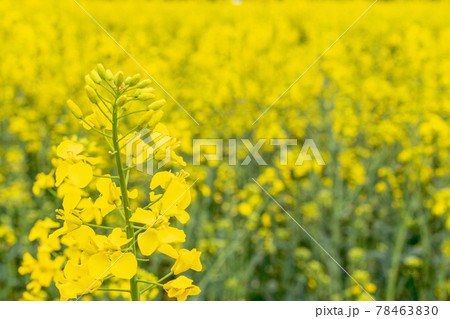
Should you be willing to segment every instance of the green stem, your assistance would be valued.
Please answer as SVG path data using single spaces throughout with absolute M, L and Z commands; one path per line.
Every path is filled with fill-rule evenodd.
M 105 82 L 111 89 L 111 90 L 115 92 L 116 91 L 113 86 L 108 82 L 110 81 L 105 81 Z
M 98 103 L 96 105 L 101 112 L 110 123 L 112 124 L 112 121 L 108 115 L 104 112 L 103 107 L 102 109 Z M 103 105 L 104 103 L 106 107 L 106 105 L 104 102 Z
M 167 274 L 163 277 L 158 280 L 157 283 L 159 283 L 166 279 L 174 274 L 172 270 L 171 272 Z
M 101 86 L 109 93 L 114 97 L 115 96 L 115 92 L 112 91 L 103 84 L 100 84 L 100 86 Z
M 140 125 L 136 126 L 132 129 L 129 131 L 118 140 L 121 141 L 124 139 L 130 134 L 136 131 L 139 127 L 139 126 Z
M 54 190 L 50 188 L 46 189 L 54 196 L 57 198 L 58 198 L 57 192 Z
M 136 237 L 141 231 L 145 229 L 146 228 L 142 228 L 134 232 L 134 236 Z
M 83 226 L 84 225 L 91 227 L 100 228 L 109 230 L 113 230 L 116 228 L 107 226 L 93 224 L 89 223 L 83 222 Z
M 111 176 L 105 175 L 93 174 L 93 176 L 101 178 L 106 178 L 115 179 L 119 179 L 119 176 Z
M 394 249 L 392 256 L 392 261 L 390 269 L 389 267 L 388 277 L 386 299 L 387 301 L 391 301 L 395 300 L 396 290 L 397 281 L 399 268 L 401 261 L 402 253 L 403 249 L 406 239 L 408 227 L 408 221 L 406 217 L 406 213 L 402 211 L 402 217 L 399 224 L 401 228 L 397 231 Z
M 153 284 L 151 285 L 150 285 L 146 287 L 142 290 L 140 292 L 141 295 L 150 289 L 156 286 L 157 285 Z
M 115 155 L 120 187 L 121 191 L 124 212 L 126 223 L 126 228 L 127 238 L 131 238 L 128 248 L 136 255 L 136 248 L 134 232 L 132 224 L 129 220 L 131 216 L 131 212 L 129 208 L 129 202 L 126 184 L 124 171 L 122 165 L 121 155 L 119 149 L 118 128 L 117 105 L 116 103 L 118 96 L 116 96 L 116 100 L 113 105 L 113 142 L 114 150 L 116 151 Z M 131 298 L 134 302 L 139 300 L 139 292 L 137 282 L 137 274 L 130 279 Z
M 96 128 L 94 127 L 83 118 L 81 120 L 92 129 L 98 133 L 106 137 L 111 138 L 112 138 L 112 136 L 104 133 Z
M 138 280 L 139 283 L 145 283 L 154 285 L 159 286 L 161 286 L 162 288 L 163 284 L 157 283 L 150 281 L 142 280 Z
M 163 196 L 160 196 L 158 199 L 152 202 L 151 202 L 143 208 L 144 210 L 149 208 L 159 201 Z
M 107 291 L 122 292 L 126 292 L 130 293 L 132 291 L 125 289 L 121 289 L 105 288 L 100 288 L 96 290 L 101 291 Z
M 102 103 L 112 115 L 112 112 L 110 108 L 106 103 L 104 99 L 98 92 L 99 91 L 96 91 L 97 95 Z M 110 101 L 106 101 L 110 104 L 112 103 Z M 111 122 L 112 124 L 112 120 L 110 120 Z
M 132 114 L 143 112 L 144 112 L 148 111 L 148 107 L 147 109 L 144 109 L 130 112 L 122 115 L 118 117 L 120 119 L 128 116 Z
M 138 164 L 133 165 L 126 168 L 124 169 L 126 170 L 130 170 L 134 168 L 138 165 L 140 164 L 143 165 L 147 163 L 149 161 L 154 159 L 153 156 L 148 156 L 147 159 Z M 126 143 L 123 147 L 122 145 L 122 148 L 126 146 Z
M 171 272 L 169 273 L 157 281 L 157 282 L 150 285 L 144 288 L 140 293 L 142 294 L 148 290 L 156 286 L 166 279 L 172 275 L 173 275 L 173 272 Z
M 104 137 L 110 148 L 111 152 L 114 152 L 114 149 L 113 144 L 112 146 L 110 139 L 105 136 Z M 102 131 L 105 135 L 107 134 L 105 132 L 103 128 Z

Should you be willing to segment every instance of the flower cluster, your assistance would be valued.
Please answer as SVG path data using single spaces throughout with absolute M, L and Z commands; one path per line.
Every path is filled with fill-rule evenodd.
M 161 109 L 165 100 L 154 101 L 147 106 L 133 105 L 133 101 L 143 101 L 154 100 L 153 88 L 149 87 L 151 80 L 141 80 L 139 75 L 125 78 L 120 70 L 115 76 L 100 64 L 86 78 L 86 93 L 92 104 L 92 113 L 85 116 L 78 105 L 69 99 L 68 106 L 73 114 L 86 128 L 102 135 L 110 148 L 108 155 L 112 157 L 115 164 L 109 174 L 104 174 L 105 169 L 101 167 L 102 160 L 99 156 L 89 157 L 86 153 L 87 146 L 75 140 L 64 140 L 55 148 L 56 157 L 53 161 L 54 170 L 49 174 L 39 174 L 32 190 L 36 195 L 43 189 L 50 189 L 62 202 L 62 208 L 56 210 L 56 219 L 61 220 L 62 224 L 48 217 L 37 221 L 29 235 L 29 241 L 40 240 L 36 259 L 29 253 L 25 253 L 19 273 L 31 275 L 24 299 L 33 299 L 43 294 L 42 290 L 54 282 L 59 291 L 61 300 L 77 299 L 85 295 L 99 291 L 126 292 L 132 300 L 141 300 L 141 295 L 153 293 L 156 287 L 163 287 L 170 296 L 184 301 L 187 296 L 199 294 L 201 290 L 183 275 L 164 283 L 169 277 L 190 270 L 201 271 L 200 252 L 195 249 L 189 250 L 179 247 L 187 239 L 184 231 L 170 224 L 174 217 L 183 225 L 191 218 L 186 210 L 191 202 L 190 187 L 186 180 L 190 175 L 183 170 L 177 173 L 166 171 L 157 172 L 151 179 L 147 205 L 139 206 L 138 190 L 129 188 L 130 171 L 136 166 L 123 167 L 123 156 L 127 138 L 133 138 L 144 128 L 159 138 L 168 136 L 168 131 L 160 121 L 163 113 Z M 149 256 L 156 252 L 161 253 L 173 259 L 174 263 L 171 271 L 160 279 L 144 280 L 138 277 L 138 269 L 146 265 L 140 263 L 149 261 L 138 256 Z M 171 163 L 185 164 L 181 157 L 173 152 L 181 144 L 173 138 L 167 138 L 162 152 L 170 151 L 173 156 Z M 146 156 L 140 159 L 135 156 L 133 163 L 151 158 L 164 159 L 158 155 L 161 149 L 148 147 Z M 121 130 L 132 122 L 129 118 L 136 114 L 141 114 L 136 123 L 131 123 L 134 128 L 122 135 Z M 110 282 L 130 281 L 127 289 L 116 288 Z M 107 288 L 102 287 L 105 282 L 109 283 Z M 155 278 L 151 273 L 145 277 Z

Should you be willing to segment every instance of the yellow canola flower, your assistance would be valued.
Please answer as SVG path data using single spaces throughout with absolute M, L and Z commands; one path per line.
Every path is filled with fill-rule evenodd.
M 23 262 L 18 271 L 21 275 L 30 274 L 31 282 L 27 287 L 27 289 L 32 291 L 37 292 L 43 287 L 49 287 L 54 276 L 56 272 L 60 270 L 61 267 L 65 260 L 65 257 L 61 256 L 56 257 L 53 261 L 51 258 L 50 253 L 46 252 L 38 251 L 37 258 L 38 259 L 34 259 L 29 253 L 25 253 L 23 257 Z
M 121 195 L 120 188 L 110 179 L 106 178 L 102 178 L 97 181 L 96 186 L 97 189 L 100 193 L 100 195 L 95 202 L 95 207 L 99 208 L 103 217 L 104 217 L 108 214 L 113 210 L 120 206 L 121 202 Z
M 57 286 L 60 291 L 62 300 L 75 298 L 82 293 L 92 285 L 95 288 L 87 292 L 92 292 L 100 286 L 103 278 L 111 274 L 121 279 L 130 279 L 137 273 L 137 260 L 132 252 L 122 253 L 121 247 L 127 244 L 130 240 L 120 228 L 115 228 L 109 236 L 98 235 L 89 227 L 84 225 L 66 235 L 64 238 L 65 243 L 72 242 L 71 246 L 80 251 L 71 256 L 69 261 L 64 268 L 64 276 L 59 277 Z
M 41 190 L 42 189 L 46 189 L 51 188 L 55 186 L 55 180 L 53 176 L 53 170 L 51 173 L 47 174 L 41 173 L 37 174 L 35 183 L 33 184 L 32 191 L 34 195 L 39 195 Z
M 93 277 L 98 278 L 103 278 L 107 276 L 111 273 L 117 277 L 123 279 L 130 279 L 136 274 L 137 268 L 137 262 L 135 256 L 130 252 L 122 254 L 119 250 L 117 252 L 110 254 L 103 252 L 98 253 L 90 257 L 88 263 L 89 274 Z
M 86 162 L 87 158 L 79 154 L 84 150 L 84 145 L 67 140 L 64 141 L 57 147 L 56 152 L 59 157 L 64 160 L 58 164 L 55 174 L 56 180 L 55 186 L 60 186 L 64 181 L 80 188 L 84 188 L 89 184 L 93 177 L 93 171 L 91 165 Z
M 84 146 L 81 144 L 75 143 L 69 140 L 67 140 L 60 143 L 57 148 L 56 151 L 57 156 L 67 160 L 70 159 L 76 159 L 74 160 L 80 159 L 76 156 L 84 150 Z
M 177 298 L 178 301 L 185 301 L 187 298 L 187 296 L 198 295 L 201 291 L 199 287 L 192 284 L 193 280 L 190 279 L 184 276 L 180 276 L 175 279 L 168 282 L 162 287 L 167 291 L 169 298 Z
M 48 236 L 50 229 L 60 227 L 60 224 L 47 217 L 43 220 L 38 220 L 30 231 L 29 235 L 28 237 L 30 241 L 33 241 L 37 239 L 44 240 Z
M 139 235 L 137 241 L 139 248 L 141 252 L 144 256 L 149 256 L 157 250 L 169 256 L 173 256 L 173 248 L 171 248 L 170 244 L 181 243 L 185 241 L 186 236 L 183 230 L 168 226 L 163 226 L 156 229 L 152 228 L 148 228 L 143 234 Z
M 0 239 L 4 240 L 9 246 L 11 246 L 15 244 L 17 240 L 13 229 L 7 225 L 1 224 L 0 225 Z
M 190 269 L 197 271 L 202 271 L 202 266 L 200 261 L 200 257 L 201 253 L 194 248 L 190 251 L 186 249 L 180 249 L 178 252 L 178 256 L 174 265 L 171 270 L 177 275 Z
M 80 295 L 84 293 L 90 293 L 101 287 L 102 281 L 95 278 L 90 275 L 86 264 L 78 264 L 73 261 L 69 260 L 66 264 L 64 268 L 63 272 L 58 272 L 55 278 L 55 284 L 58 289 L 60 293 L 60 299 L 63 301 L 76 298 Z
M 176 175 L 170 172 L 160 172 L 154 175 L 150 184 L 150 189 L 153 190 L 159 186 L 165 191 L 161 199 L 155 204 L 153 209 L 168 217 L 175 216 L 183 225 L 189 220 L 190 216 L 185 210 L 191 202 L 191 196 L 188 190 L 188 185 L 185 180 L 189 175 L 182 170 Z

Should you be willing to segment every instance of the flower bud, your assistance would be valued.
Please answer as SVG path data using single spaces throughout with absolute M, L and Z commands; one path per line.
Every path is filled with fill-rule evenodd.
M 102 64 L 98 64 L 97 67 L 97 71 L 99 75 L 102 79 L 106 80 L 106 71 Z
M 111 81 L 114 79 L 114 76 L 111 70 L 107 69 L 106 71 L 105 78 L 106 76 L 106 80 Z
M 114 85 L 115 83 L 116 87 L 120 87 L 122 84 L 124 80 L 124 76 L 122 71 L 118 71 L 115 76 L 114 81 Z
M 149 88 L 140 89 L 136 90 L 136 94 L 135 92 L 136 95 L 144 93 L 152 93 L 156 90 L 152 87 L 147 87 Z
M 87 76 L 86 74 L 85 79 L 85 83 L 90 86 L 93 87 L 95 87 L 96 84 L 95 83 L 88 74 Z
M 151 120 L 152 117 L 155 112 L 152 110 L 151 110 L 144 114 L 144 115 L 140 121 L 138 125 L 138 129 L 141 129 L 145 127 L 147 123 Z
M 137 74 L 132 77 L 130 82 L 129 83 L 130 86 L 135 86 L 137 83 L 138 85 L 138 83 L 140 79 L 140 74 Z
M 116 100 L 116 105 L 119 107 L 123 106 L 126 102 L 127 103 L 128 100 L 126 95 L 122 95 L 122 97 L 121 95 L 117 101 Z
M 139 95 L 138 94 L 137 99 L 141 101 L 145 101 L 151 99 L 155 97 L 155 95 L 151 93 L 144 93 Z
M 95 91 L 92 87 L 88 85 L 88 86 L 85 87 L 86 93 L 90 101 L 94 104 L 98 104 L 98 100 L 97 95 Z
M 166 104 L 166 100 L 162 99 L 157 101 L 156 101 L 152 103 L 148 106 L 148 110 L 149 109 L 157 110 Z
M 67 104 L 70 110 L 77 119 L 79 119 L 83 118 L 83 114 L 81 110 L 78 105 L 71 100 L 69 99 L 67 102 Z
M 153 82 L 149 79 L 145 79 L 143 80 L 137 84 L 136 88 L 144 88 L 150 85 Z
M 96 84 L 100 84 L 102 83 L 102 79 L 101 78 L 95 69 L 90 72 L 90 76 L 92 79 Z

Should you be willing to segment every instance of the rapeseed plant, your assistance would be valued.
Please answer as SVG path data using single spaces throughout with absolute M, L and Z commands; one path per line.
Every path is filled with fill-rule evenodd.
M 195 249 L 189 250 L 180 248 L 186 237 L 184 231 L 171 225 L 171 218 L 175 217 L 181 224 L 187 223 L 190 217 L 186 210 L 191 201 L 190 187 L 186 181 L 189 175 L 183 170 L 175 174 L 170 171 L 159 171 L 151 179 L 148 204 L 142 208 L 130 203 L 137 198 L 137 189 L 130 190 L 128 186 L 133 166 L 125 167 L 123 161 L 125 139 L 138 134 L 137 130 L 146 129 L 156 132 L 167 131 L 160 122 L 164 100 L 155 101 L 154 89 L 150 87 L 151 80 L 141 80 L 139 74 L 126 78 L 120 70 L 114 77 L 111 71 L 100 64 L 86 76 L 86 93 L 92 105 L 92 113 L 85 116 L 78 105 L 71 100 L 67 102 L 69 109 L 84 127 L 104 137 L 106 146 L 110 148 L 109 155 L 114 158 L 114 175 L 110 172 L 105 175 L 103 169 L 97 167 L 101 161 L 98 157 L 89 157 L 86 151 L 88 146 L 74 140 L 65 139 L 55 149 L 57 157 L 53 160 L 54 170 L 49 174 L 39 173 L 32 190 L 36 195 L 43 189 L 56 189 L 55 195 L 62 200 L 62 209 L 56 209 L 56 219 L 63 221 L 62 225 L 49 217 L 36 222 L 29 234 L 29 241 L 40 240 L 36 259 L 29 253 L 25 253 L 19 273 L 31 275 L 24 299 L 38 298 L 53 281 L 59 291 L 61 300 L 78 299 L 85 295 L 101 291 L 127 293 L 130 300 L 140 300 L 143 294 L 155 296 L 154 288 L 163 287 L 170 296 L 184 301 L 189 295 L 197 295 L 201 290 L 183 275 L 167 282 L 174 275 L 178 275 L 190 269 L 201 272 L 200 252 Z M 160 279 L 150 273 L 140 278 L 138 262 L 149 262 L 148 259 L 139 258 L 139 254 L 148 257 L 157 251 L 175 260 L 172 270 Z M 122 133 L 124 121 L 130 117 L 138 117 L 138 124 L 126 133 Z M 127 289 L 116 288 L 108 282 L 128 279 Z M 132 101 L 153 102 L 136 110 L 129 108 Z M 172 139 L 164 149 L 173 152 L 180 144 Z M 106 223 L 110 214 L 117 214 L 121 219 L 113 219 L 117 225 Z M 175 162 L 185 166 L 183 159 L 173 153 Z M 160 149 L 148 149 L 158 157 Z M 108 288 L 102 287 L 105 282 Z

